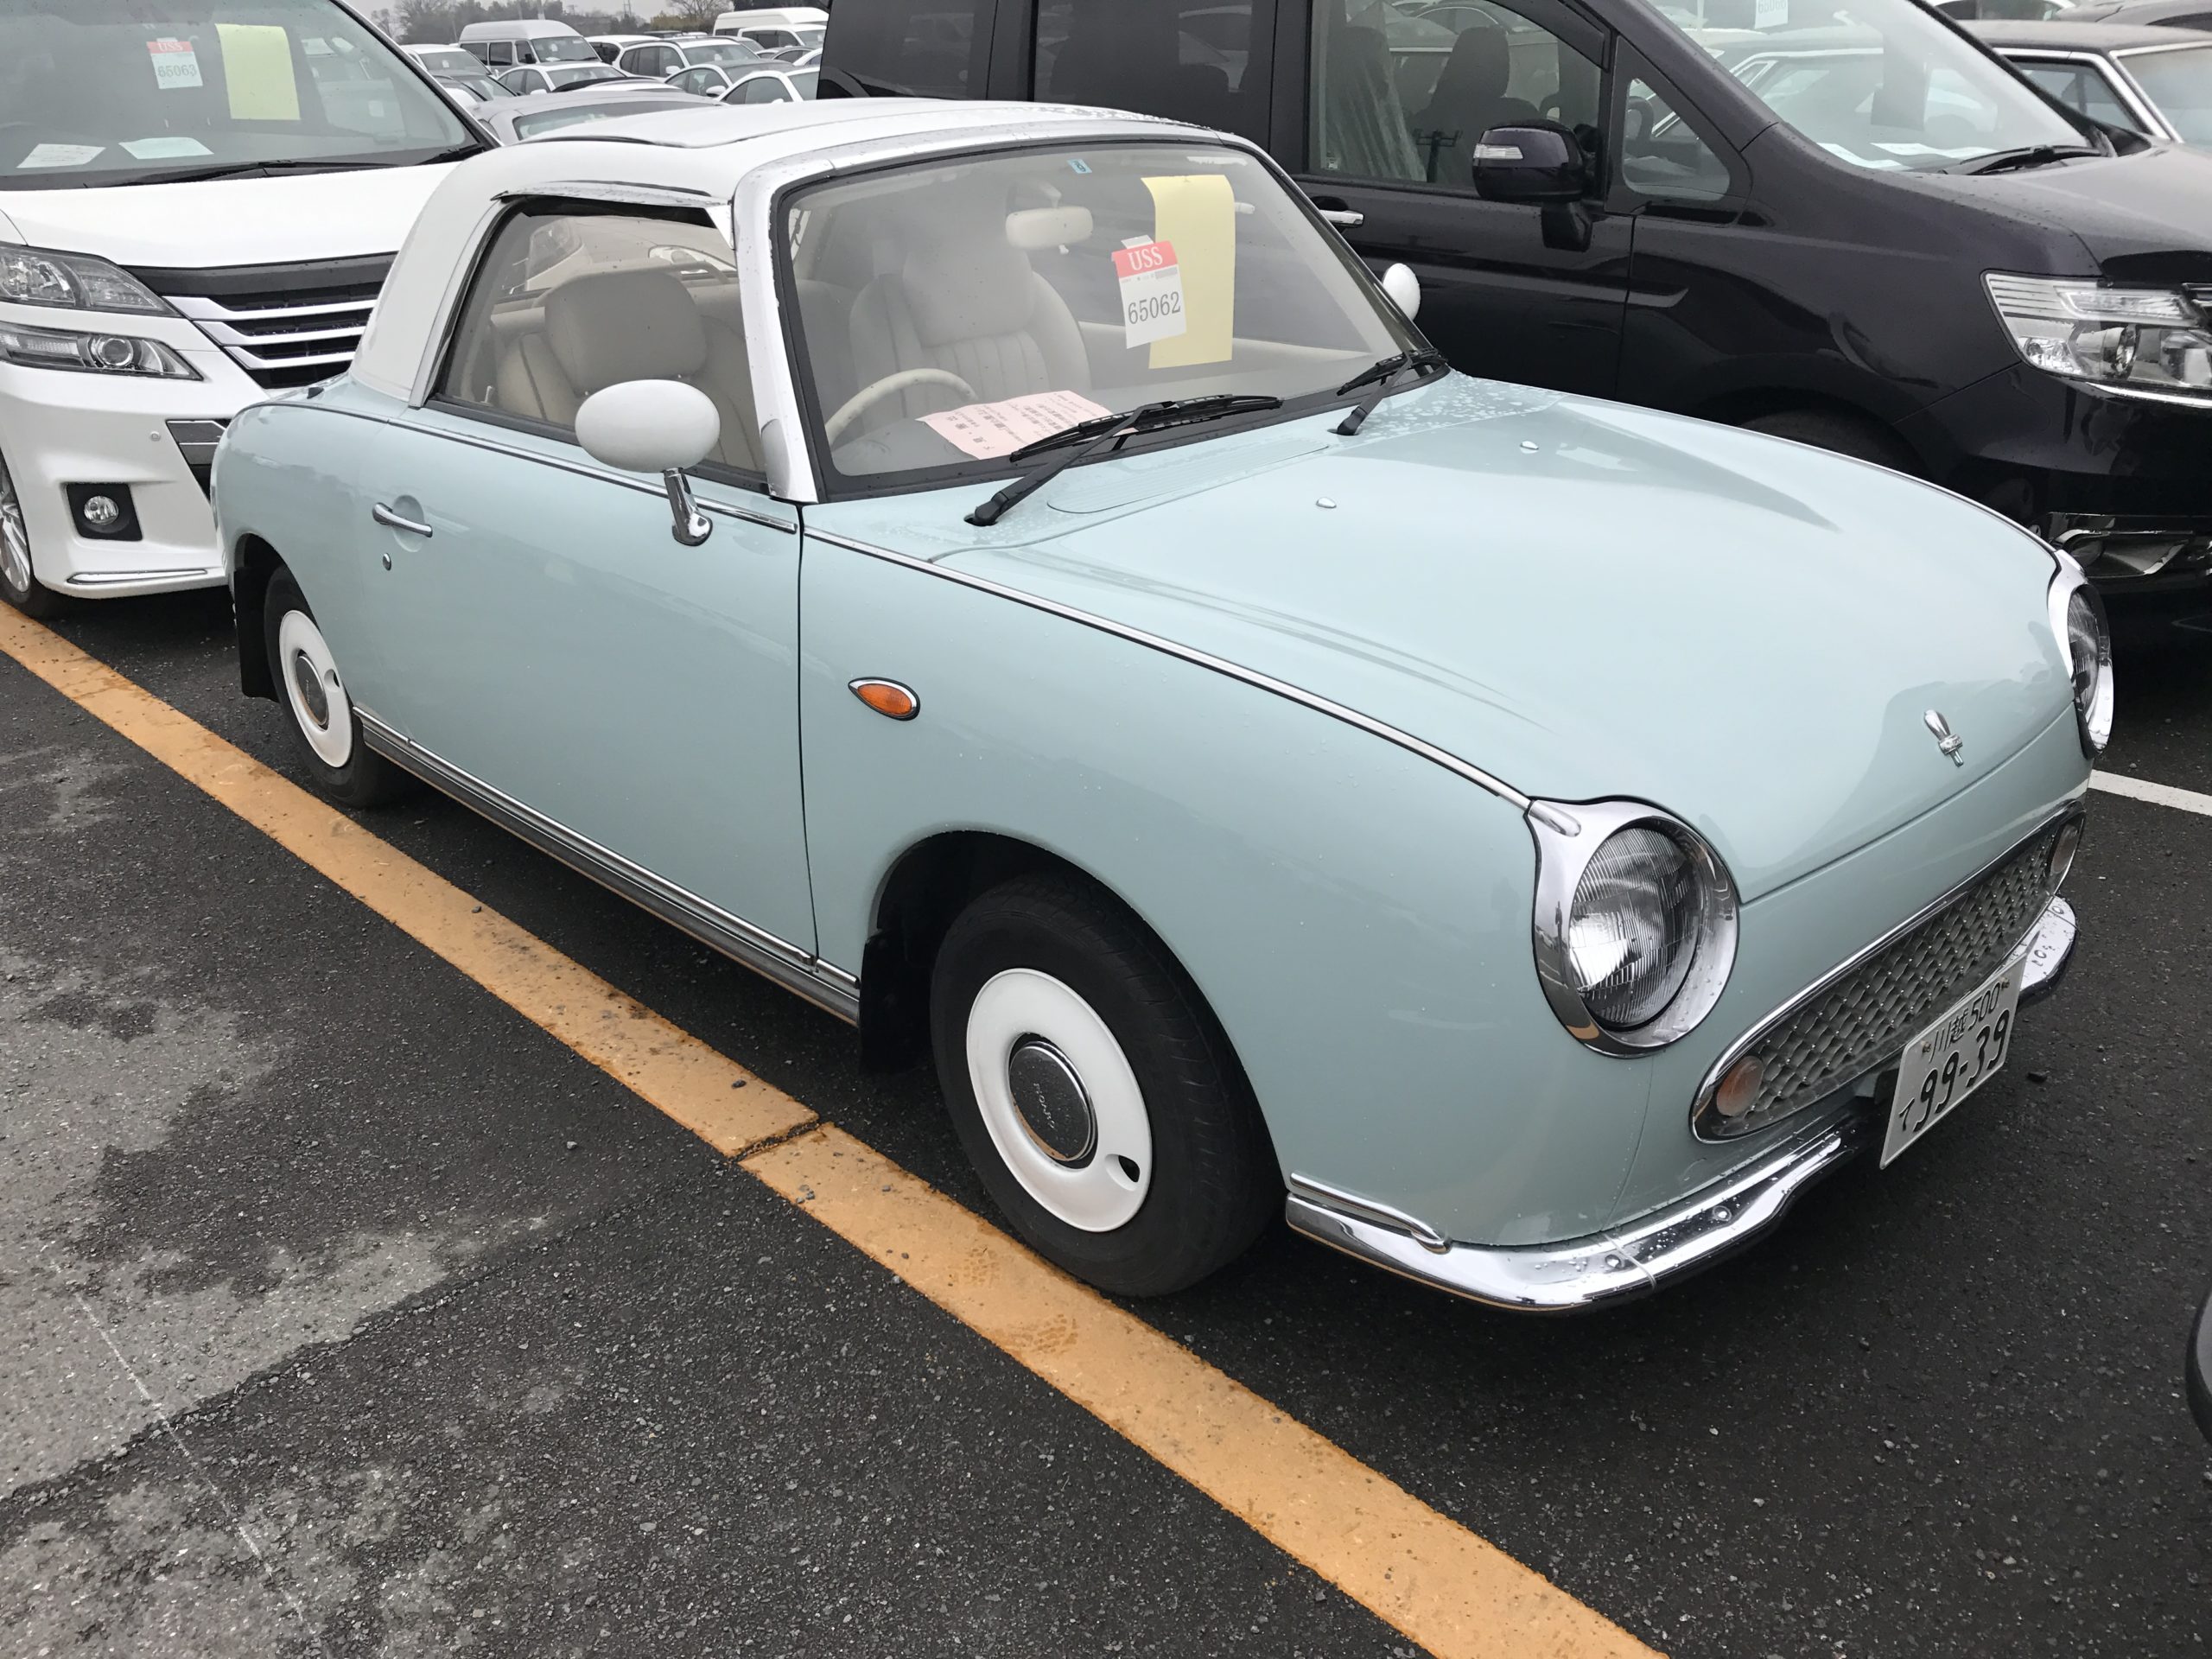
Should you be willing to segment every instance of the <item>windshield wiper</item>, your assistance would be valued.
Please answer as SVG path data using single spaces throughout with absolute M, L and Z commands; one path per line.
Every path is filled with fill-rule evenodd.
M 389 166 L 416 164 L 428 165 L 460 160 L 480 152 L 486 146 L 471 142 L 415 162 L 362 159 L 270 159 L 170 170 L 144 175 L 130 181 L 137 184 L 185 182 L 253 175 L 273 176 L 289 174 L 376 169 Z
M 1013 451 L 1007 458 L 1017 462 L 1049 451 L 1051 459 L 1007 485 L 964 517 L 967 523 L 984 527 L 996 523 L 1005 512 L 1074 464 L 1109 444 L 1141 432 L 1161 430 L 1187 423 L 1280 408 L 1283 399 L 1268 394 L 1216 394 L 1185 399 L 1171 399 L 1144 404 L 1125 413 L 1103 415 L 1072 424 Z
M 1343 397 L 1367 387 L 1367 394 L 1333 429 L 1339 435 L 1355 435 L 1386 395 L 1399 375 L 1410 372 L 1423 373 L 1448 366 L 1441 354 L 1433 350 L 1422 349 L 1402 353 L 1381 359 L 1335 390 L 1334 396 Z
M 2041 144 L 2001 152 L 1970 162 L 1951 170 L 1969 175 L 1986 175 L 2054 164 L 2067 159 L 2100 156 L 2106 152 L 2089 147 Z

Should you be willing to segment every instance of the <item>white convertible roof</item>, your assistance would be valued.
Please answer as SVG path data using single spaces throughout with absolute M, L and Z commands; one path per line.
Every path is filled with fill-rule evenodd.
M 1142 137 L 1189 128 L 1149 117 L 1061 105 L 871 98 L 660 111 L 597 121 L 481 154 L 457 166 L 430 195 L 401 249 L 352 367 L 355 380 L 392 397 L 410 397 L 429 340 L 483 226 L 507 198 L 562 194 L 563 187 L 634 188 L 641 200 L 664 205 L 691 196 L 702 207 L 728 207 L 747 174 L 801 156 L 818 157 L 821 170 L 996 142 L 1013 143 L 1090 137 Z M 1244 147 L 1243 141 L 1208 134 L 1205 138 Z

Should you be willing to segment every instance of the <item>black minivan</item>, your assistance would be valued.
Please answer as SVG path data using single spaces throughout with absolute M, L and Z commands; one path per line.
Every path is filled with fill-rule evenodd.
M 1465 372 L 1638 403 L 1755 428 L 1882 461 L 1985 501 L 2075 553 L 2112 600 L 2131 594 L 2195 608 L 2212 588 L 2212 160 L 2070 114 L 1918 0 L 838 0 L 824 53 L 825 77 L 865 93 L 1028 99 L 1133 109 L 1236 131 L 1264 143 L 1371 265 L 1408 264 L 1422 283 L 1421 329 Z

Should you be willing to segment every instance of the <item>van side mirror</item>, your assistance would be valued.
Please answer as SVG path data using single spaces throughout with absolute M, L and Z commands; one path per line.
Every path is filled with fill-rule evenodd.
M 1580 144 L 1570 130 L 1556 123 L 1539 122 L 1491 128 L 1483 134 L 1472 150 L 1473 178 L 1477 193 L 1484 200 L 1537 205 L 1578 200 L 1588 188 L 1588 175 Z
M 619 471 L 661 474 L 674 520 L 673 537 L 686 547 L 701 545 L 711 535 L 712 523 L 696 505 L 686 473 L 715 452 L 721 440 L 720 416 L 715 404 L 705 393 L 680 381 L 639 379 L 608 386 L 588 397 L 578 410 L 575 427 L 579 443 L 595 461 Z

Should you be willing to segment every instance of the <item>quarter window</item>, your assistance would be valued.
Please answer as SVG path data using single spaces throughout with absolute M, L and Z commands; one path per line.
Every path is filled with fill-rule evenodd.
M 1446 0 L 1414 13 L 1376 0 L 1322 0 L 1315 8 L 1309 167 L 1313 172 L 1344 177 L 1410 181 L 1471 189 L 1473 147 L 1490 128 L 1541 119 L 1560 122 L 1594 143 L 1601 108 L 1601 75 L 1595 60 L 1529 16 L 1493 0 Z
M 2091 118 L 2133 130 L 2142 130 L 2139 123 L 2121 105 L 2112 86 L 2097 69 L 2088 65 L 2060 62 L 2023 62 L 2018 66 L 2028 79 L 2070 109 Z
M 544 203 L 524 207 L 505 221 L 481 264 L 455 329 L 438 386 L 439 398 L 462 410 L 569 435 L 582 401 L 610 385 L 645 379 L 683 381 L 709 394 L 722 416 L 717 463 L 742 474 L 759 474 L 758 430 L 743 336 L 741 295 L 729 243 L 702 215 L 642 215 L 576 204 Z
M 1726 166 L 1712 145 L 1647 82 L 1637 78 L 1628 86 L 1624 113 L 1620 170 L 1623 185 L 1642 196 L 1694 201 L 1715 201 L 1729 194 L 1732 181 Z

